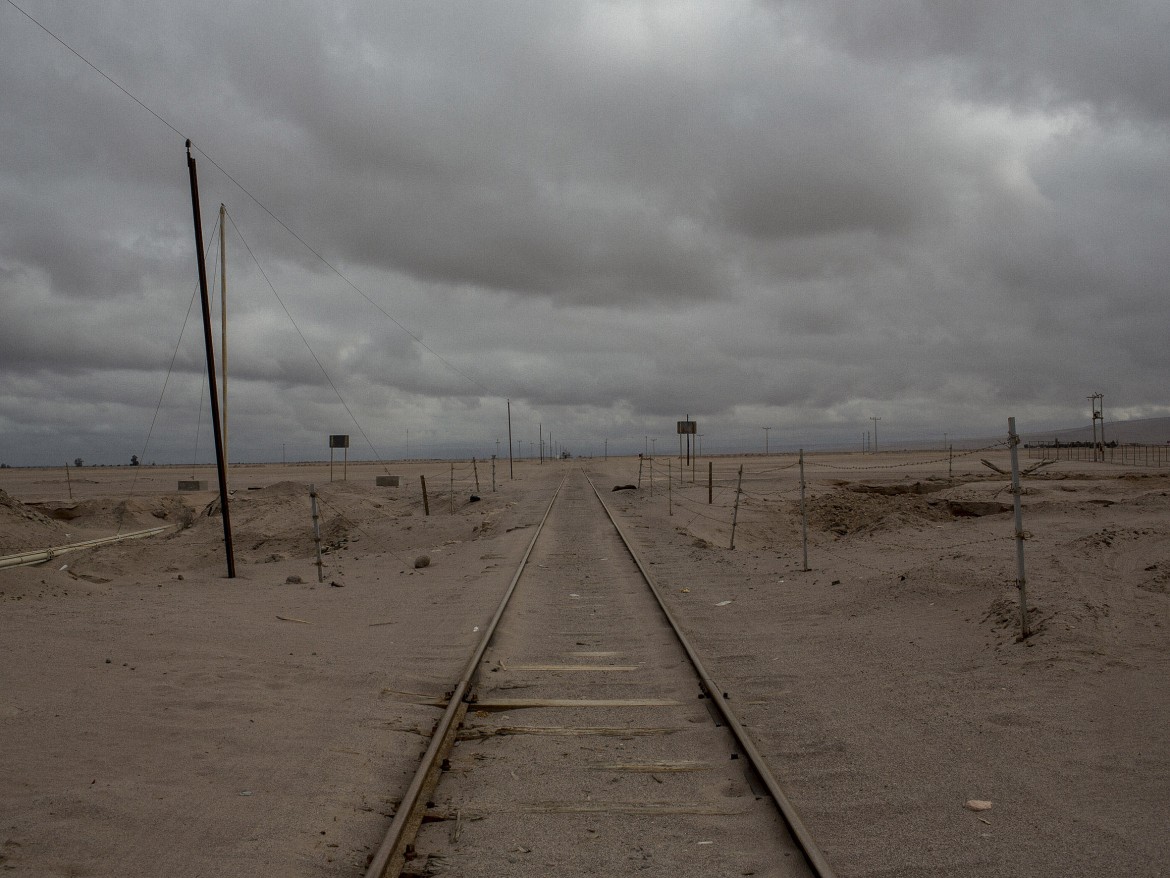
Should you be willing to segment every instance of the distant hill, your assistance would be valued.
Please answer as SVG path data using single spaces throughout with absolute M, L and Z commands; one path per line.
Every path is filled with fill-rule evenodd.
M 1104 427 L 1105 442 L 1148 444 L 1165 444 L 1170 442 L 1170 418 L 1156 418 L 1105 422 Z M 1050 443 L 1058 438 L 1061 443 L 1074 442 L 1091 442 L 1093 438 L 1093 430 L 1091 422 L 1082 427 L 1042 432 L 1029 432 L 1020 434 L 1025 443 Z M 1100 439 L 1101 424 L 1098 424 L 1098 439 Z
M 1106 442 L 1124 444 L 1162 445 L 1170 442 L 1170 417 L 1105 422 L 1104 429 Z M 1082 442 L 1091 443 L 1093 439 L 1092 424 L 1086 419 L 1086 426 L 1043 431 L 1026 431 L 1020 434 L 1024 444 L 1051 444 L 1055 438 L 1062 443 Z M 1003 441 L 1006 437 L 1006 429 L 1004 434 L 993 436 L 955 438 L 951 440 L 955 451 L 987 447 Z M 915 449 L 938 448 L 942 444 L 937 440 L 921 440 L 923 441 L 891 442 L 890 448 L 911 450 Z M 1098 441 L 1101 428 L 1100 422 L 1098 428 Z

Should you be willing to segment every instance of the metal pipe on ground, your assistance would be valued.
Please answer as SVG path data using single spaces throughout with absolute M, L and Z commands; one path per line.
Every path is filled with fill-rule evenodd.
M 0 557 L 0 569 L 21 566 L 28 566 L 46 562 L 64 553 L 75 551 L 124 540 L 142 538 L 154 535 L 171 528 L 169 525 L 130 533 L 89 540 L 46 549 Z

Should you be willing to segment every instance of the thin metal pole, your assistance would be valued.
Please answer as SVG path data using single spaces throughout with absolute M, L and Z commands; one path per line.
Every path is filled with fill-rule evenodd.
M 672 463 L 668 458 L 668 515 L 672 516 L 673 512 L 672 505 Z
M 512 429 L 510 409 L 510 398 L 507 402 L 508 439 L 509 455 L 509 475 L 510 479 L 514 479 L 512 442 Z
M 318 582 L 323 582 L 323 564 L 319 521 L 317 493 L 313 484 L 310 487 L 311 509 L 318 578 Z
M 188 139 L 186 144 L 197 255 L 198 271 L 201 293 L 205 348 L 209 382 L 209 391 L 214 440 L 217 459 L 217 467 L 228 577 L 235 578 L 235 568 L 223 443 L 215 367 L 208 287 L 201 219 L 196 163 L 191 153 L 191 143 Z
M 733 511 L 733 518 L 731 530 L 731 535 L 729 549 L 735 549 L 735 535 L 739 503 L 740 499 L 743 469 L 742 463 L 739 468 L 738 475 L 735 501 Z
M 708 461 L 708 502 L 710 506 L 713 502 L 713 461 Z
M 71 484 L 71 479 L 69 465 L 66 461 L 65 466 L 67 481 L 67 487 L 70 501 L 72 499 Z
M 426 475 L 420 474 L 420 481 L 422 494 L 424 505 L 424 512 L 426 516 L 430 516 L 429 506 L 429 502 L 426 485 L 425 476 Z
M 808 544 L 807 515 L 805 497 L 806 486 L 804 470 L 804 462 L 803 449 L 800 449 L 799 463 L 800 479 L 800 499 L 802 527 L 803 570 L 806 571 L 810 570 L 808 563 Z
M 480 487 L 477 464 L 475 457 L 473 457 L 472 460 L 473 472 L 475 481 L 476 489 L 476 493 L 479 494 L 480 492 Z
M 1017 445 L 1021 441 L 1016 433 L 1015 418 L 1011 416 L 1008 420 L 1009 428 L 1009 440 L 1012 474 L 1012 492 L 1014 499 L 1014 515 L 1017 562 L 1017 585 L 1019 593 L 1021 638 L 1027 638 L 1031 633 L 1028 625 L 1024 547 L 1025 536 L 1022 524 L 1022 507 Z
M 496 455 L 492 455 L 491 462 L 492 484 L 492 488 L 493 492 L 497 492 L 496 479 Z

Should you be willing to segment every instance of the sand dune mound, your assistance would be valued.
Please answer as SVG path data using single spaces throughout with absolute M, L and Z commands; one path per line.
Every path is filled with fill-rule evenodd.
M 58 545 L 65 541 L 65 529 L 60 523 L 51 519 L 38 510 L 23 503 L 0 490 L 0 556 Z
M 808 502 L 808 516 L 810 525 L 814 528 L 842 535 L 895 528 L 923 521 L 950 521 L 952 517 L 946 503 L 930 499 L 925 493 L 908 492 L 888 494 L 856 489 L 856 486 L 843 486 L 832 492 L 811 498 Z

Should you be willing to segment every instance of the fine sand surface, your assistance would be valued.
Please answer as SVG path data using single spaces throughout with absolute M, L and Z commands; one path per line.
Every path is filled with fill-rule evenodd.
M 711 505 L 704 461 L 679 484 L 677 460 L 644 465 L 640 490 L 610 491 L 639 481 L 638 459 L 582 460 L 498 465 L 494 491 L 490 461 L 347 465 L 312 464 L 232 467 L 231 506 L 237 577 L 228 580 L 215 492 L 179 493 L 178 479 L 216 480 L 212 470 L 141 467 L 0 472 L 0 555 L 167 525 L 161 535 L 61 554 L 41 566 L 0 569 L 0 870 L 16 875 L 360 876 L 416 766 L 441 702 L 498 602 L 556 483 L 567 468 L 585 468 L 637 544 L 664 593 L 840 876 L 1155 876 L 1170 870 L 1170 474 L 1153 470 L 1064 461 L 1027 476 L 1023 501 L 1031 637 L 1021 642 L 1009 480 L 979 462 L 1009 466 L 1000 449 L 949 460 L 928 454 L 810 456 L 806 462 L 809 571 L 803 569 L 798 469 L 791 455 L 715 459 Z M 309 484 L 319 489 L 324 581 L 314 563 Z M 744 470 L 734 549 L 728 549 L 739 464 Z M 374 485 L 384 472 L 402 476 L 399 488 Z M 424 514 L 419 475 L 426 475 L 431 515 Z

